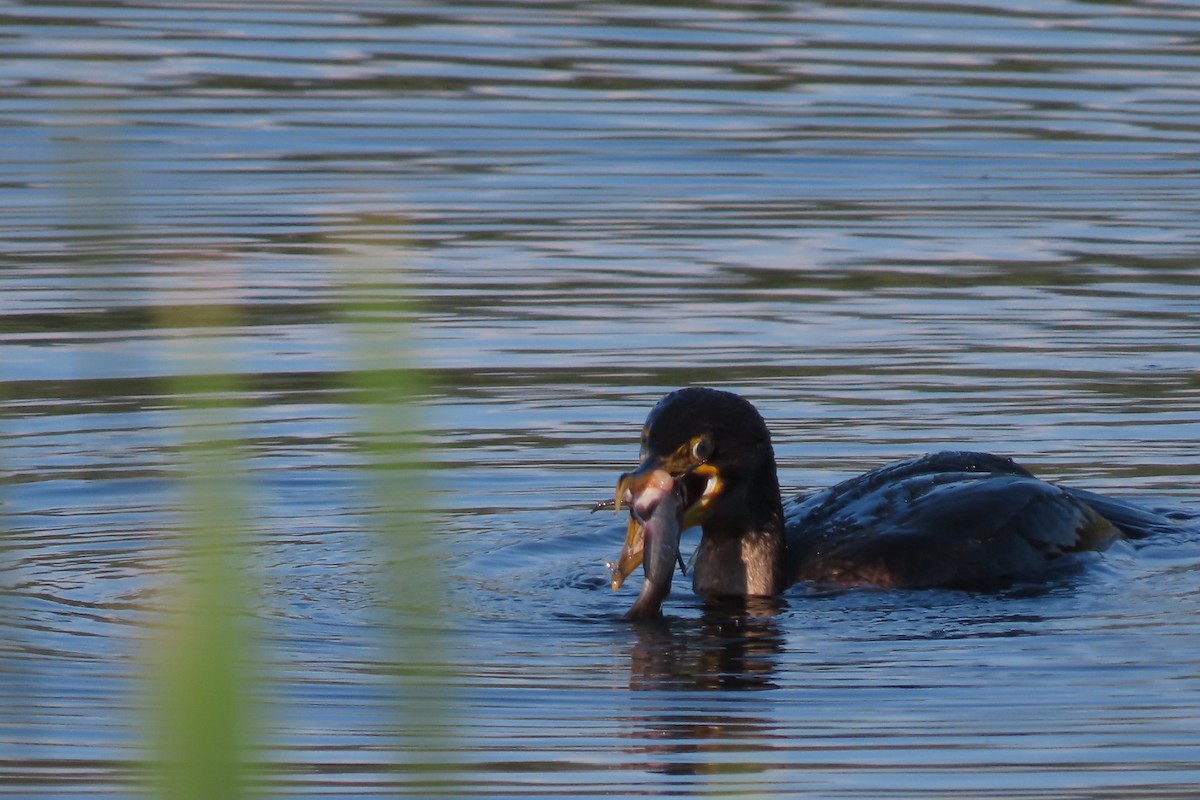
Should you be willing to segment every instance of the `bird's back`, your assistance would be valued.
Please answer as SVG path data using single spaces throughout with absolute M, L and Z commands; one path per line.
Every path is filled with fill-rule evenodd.
M 982 453 L 942 452 L 884 466 L 820 492 L 799 498 L 786 506 L 789 571 L 795 580 L 835 586 L 923 587 L 981 585 L 1042 569 L 1071 553 L 1104 549 L 1123 532 L 1077 493 L 1038 479 L 1010 459 Z

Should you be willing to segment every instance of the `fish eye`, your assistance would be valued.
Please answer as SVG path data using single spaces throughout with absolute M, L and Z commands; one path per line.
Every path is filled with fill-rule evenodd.
M 705 461 L 712 456 L 713 448 L 713 444 L 711 439 L 707 437 L 699 437 L 692 442 L 692 456 L 698 461 Z

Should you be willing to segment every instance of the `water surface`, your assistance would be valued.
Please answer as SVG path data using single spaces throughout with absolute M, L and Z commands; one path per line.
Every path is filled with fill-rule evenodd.
M 772 427 L 784 486 L 819 487 L 890 460 L 945 447 L 1001 451 L 1045 477 L 1155 505 L 1199 512 L 1200 321 L 1200 15 L 1187 3 L 706 3 L 345 3 L 9 3 L 0 9 L 0 151 L 0 417 L 4 567 L 0 795 L 130 797 L 148 758 L 140 665 L 179 563 L 184 443 L 232 436 L 242 459 L 251 615 L 261 636 L 261 741 L 253 753 L 269 792 L 283 796 L 732 796 L 1058 798 L 1193 798 L 1200 789 L 1200 539 L 1180 535 L 1121 547 L 1051 584 L 988 595 L 951 592 L 793 593 L 746 610 L 708 609 L 678 585 L 660 626 L 622 622 L 637 588 L 611 593 L 604 564 L 621 547 L 621 520 L 587 511 L 635 460 L 641 419 L 664 391 L 695 382 L 731 388 L 755 400 Z M 352 324 L 356 276 L 382 271 L 403 284 L 412 324 L 391 326 L 396 362 L 425 369 L 419 429 L 431 463 L 424 489 L 440 554 L 436 602 L 397 610 L 386 601 L 388 558 L 370 514 L 380 501 L 359 447 L 371 420 L 347 386 L 367 367 Z M 222 375 L 221 425 L 193 411 L 203 374 Z

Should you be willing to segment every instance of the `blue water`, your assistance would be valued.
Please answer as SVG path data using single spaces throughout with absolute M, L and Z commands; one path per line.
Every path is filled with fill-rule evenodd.
M 1200 146 L 1200 17 L 1189 3 L 892 4 L 347 3 L 23 3 L 0 6 L 0 470 L 0 692 L 0 797 L 136 796 L 153 752 L 143 672 L 187 546 L 186 442 L 230 440 L 246 515 L 242 554 L 260 665 L 253 760 L 266 793 L 282 796 L 753 796 L 757 797 L 1194 798 L 1200 791 L 1200 539 L 1182 534 L 1119 547 L 1046 585 L 1001 592 L 793 592 L 740 613 L 710 609 L 677 584 L 661 626 L 623 622 L 638 581 L 613 594 L 605 565 L 621 548 L 621 519 L 588 510 L 636 460 L 641 420 L 663 392 L 693 382 L 731 388 L 754 400 L 772 428 L 784 487 L 821 487 L 890 460 L 948 447 L 1009 454 L 1043 477 L 1152 505 L 1200 513 Z M 354 376 L 393 366 L 421 368 L 416 430 L 428 462 L 423 483 L 401 473 L 381 488 L 358 443 L 381 435 Z M 436 548 L 395 599 L 393 548 L 374 511 L 388 501 L 427 507 L 421 530 Z M 219 376 L 219 410 L 196 409 L 199 375 Z

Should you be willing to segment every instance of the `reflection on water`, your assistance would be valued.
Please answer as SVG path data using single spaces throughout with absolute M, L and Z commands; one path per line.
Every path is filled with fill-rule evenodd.
M 630 623 L 636 637 L 630 656 L 630 688 L 637 690 L 734 690 L 775 688 L 773 677 L 784 638 L 773 619 L 783 601 L 770 598 L 750 598 L 746 609 L 737 609 L 724 605 L 706 609 L 697 628 L 661 620 Z
M 1106 554 L 1050 585 L 987 595 L 941 592 L 802 593 L 745 608 L 708 607 L 677 586 L 665 622 L 634 626 L 620 619 L 637 588 L 609 591 L 603 563 L 621 547 L 619 520 L 586 511 L 636 459 L 640 422 L 664 390 L 693 382 L 728 386 L 755 400 L 772 427 L 785 487 L 822 487 L 891 459 L 954 446 L 1004 452 L 1050 480 L 1195 513 L 1200 334 L 1197 17 L 1188 4 L 994 4 L 578 3 L 138 3 L 11 3 L 0 9 L 6 52 L 0 76 L 5 171 L 0 183 L 0 514 L 0 706 L 0 794 L 129 796 L 146 771 L 139 669 L 179 564 L 185 444 L 232 436 L 248 511 L 249 600 L 262 651 L 262 740 L 251 755 L 268 787 L 285 795 L 562 796 L 696 794 L 1017 798 L 1193 797 L 1200 782 L 1200 680 L 1195 676 L 1200 547 L 1191 535 L 1163 536 Z M 362 445 L 363 375 L 380 375 L 354 351 L 361 324 L 416 319 L 426 451 L 439 567 L 398 613 L 375 521 L 381 506 Z M 416 299 L 348 290 L 343 264 L 385 264 Z M 388 631 L 411 636 L 433 629 L 437 647 L 395 653 Z M 197 403 L 217 409 L 235 434 L 185 413 Z M 186 352 L 220 354 L 222 375 Z
M 771 721 L 752 712 L 721 703 L 709 709 L 707 702 L 698 702 L 697 692 L 731 692 L 777 688 L 773 680 L 785 638 L 771 617 L 778 609 L 779 601 L 755 601 L 758 607 L 745 609 L 719 608 L 707 609 L 697 624 L 680 625 L 678 621 L 651 620 L 631 624 L 635 638 L 629 653 L 629 689 L 655 693 L 655 700 L 619 720 L 630 740 L 629 751 L 649 771 L 678 776 L 703 775 L 715 771 L 713 763 L 724 752 L 760 747 L 772 737 Z

